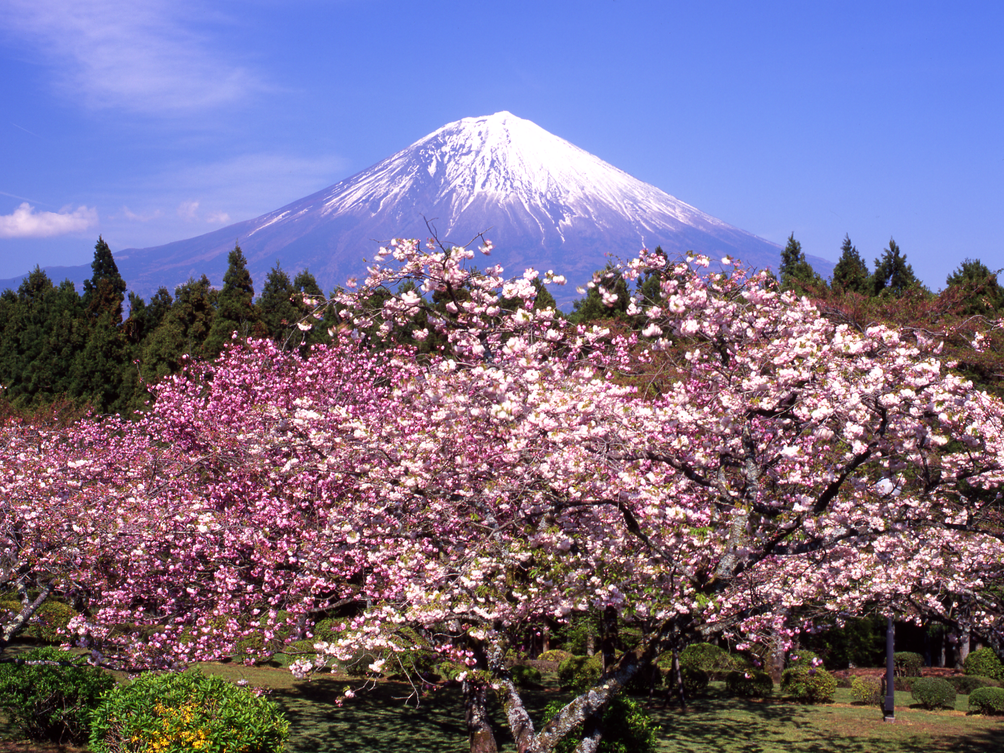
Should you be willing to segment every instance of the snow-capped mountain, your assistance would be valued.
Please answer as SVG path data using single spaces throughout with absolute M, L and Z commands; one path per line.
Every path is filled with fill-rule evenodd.
M 325 290 L 344 284 L 350 276 L 365 275 L 365 258 L 372 258 L 378 246 L 395 237 L 428 238 L 432 230 L 442 243 L 465 245 L 482 233 L 496 244 L 491 263 L 500 263 L 513 276 L 529 266 L 566 275 L 570 285 L 553 293 L 563 306 L 578 296 L 574 289 L 607 263 L 607 254 L 628 258 L 642 248 L 660 246 L 669 253 L 693 250 L 715 256 L 731 255 L 757 267 L 778 267 L 780 247 L 717 219 L 624 172 L 530 122 L 506 112 L 452 122 L 370 168 L 321 191 L 265 215 L 197 237 L 147 249 L 116 252 L 117 264 L 131 289 L 147 298 L 161 285 L 172 287 L 205 272 L 215 284 L 221 284 L 228 253 L 237 241 L 242 247 L 258 290 L 277 260 L 290 275 L 308 267 Z M 814 267 L 826 276 L 832 269 L 832 263 L 813 258 Z

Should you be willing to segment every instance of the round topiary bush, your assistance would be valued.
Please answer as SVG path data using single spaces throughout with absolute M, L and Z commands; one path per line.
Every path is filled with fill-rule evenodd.
M 92 717 L 90 747 L 97 753 L 126 753 L 152 751 L 172 753 L 202 749 L 230 753 L 277 753 L 283 749 L 290 725 L 270 700 L 218 677 L 205 675 L 196 670 L 178 674 L 144 674 L 132 682 L 119 686 L 106 695 Z
M 954 708 L 957 694 L 953 685 L 942 678 L 934 677 L 923 677 L 918 679 L 913 683 L 911 692 L 912 698 L 918 702 L 921 706 L 927 709 L 946 708 L 950 709 Z
M 924 660 L 922 656 L 914 652 L 895 652 L 893 656 L 894 658 L 894 671 L 897 676 L 912 677 L 920 677 L 924 664 Z
M 681 674 L 685 693 L 687 698 L 694 698 L 702 696 L 706 694 L 710 682 L 710 678 L 708 673 L 702 670 L 690 667 L 681 667 Z
M 585 656 L 574 656 L 560 663 L 558 670 L 558 681 L 562 689 L 576 693 L 580 693 L 593 686 L 602 674 L 602 658 L 598 654 L 591 657 Z
M 612 700 L 603 713 L 603 734 L 598 749 L 598 753 L 654 753 L 660 729 L 637 701 L 623 696 L 617 696 Z M 581 724 L 554 748 L 555 753 L 573 753 L 583 734 Z M 545 723 L 549 722 L 566 705 L 559 701 L 554 701 L 547 705 L 544 714 Z
M 963 665 L 965 674 L 987 677 L 997 680 L 1004 680 L 1004 666 L 994 651 L 990 648 L 981 648 L 968 654 Z
M 557 662 L 559 663 L 575 655 L 571 653 L 560 649 L 551 649 L 542 653 L 538 656 L 538 660 L 543 661 Z
M 883 682 L 881 678 L 872 676 L 855 676 L 851 682 L 851 693 L 854 703 L 872 705 L 881 705 L 883 696 Z
M 759 670 L 752 669 L 744 671 L 734 670 L 726 675 L 726 693 L 731 696 L 749 698 L 764 698 L 770 696 L 773 691 L 773 681 L 768 673 Z
M 90 730 L 90 714 L 99 703 L 102 695 L 116 685 L 111 675 L 97 668 L 86 665 L 79 657 L 53 647 L 44 647 L 29 651 L 17 660 L 0 664 L 0 708 L 8 718 L 8 722 L 18 734 L 32 740 L 81 743 L 87 740 Z
M 994 716 L 1004 715 L 1004 688 L 990 687 L 975 688 L 969 695 L 969 714 L 995 715 Z
M 513 682 L 517 687 L 524 688 L 529 688 L 540 687 L 542 683 L 542 676 L 540 671 L 533 667 L 518 664 L 510 667 L 510 675 Z
M 837 681 L 832 675 L 820 666 L 813 666 L 809 664 L 803 664 L 786 669 L 782 675 L 781 689 L 782 693 L 802 703 L 826 703 L 831 702 L 836 691 Z
M 707 643 L 696 643 L 686 647 L 680 652 L 679 657 L 681 668 L 687 667 L 705 672 L 712 678 L 720 679 L 732 671 L 738 669 L 741 664 L 725 650 L 713 644 Z

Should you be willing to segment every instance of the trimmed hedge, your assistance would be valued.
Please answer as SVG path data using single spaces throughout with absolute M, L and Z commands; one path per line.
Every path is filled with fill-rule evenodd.
M 924 663 L 924 659 L 920 654 L 913 652 L 895 652 L 893 656 L 894 660 L 894 671 L 896 676 L 911 677 L 920 677 Z
M 751 669 L 743 671 L 735 670 L 726 675 L 726 693 L 731 696 L 749 698 L 764 698 L 770 696 L 773 692 L 773 682 L 769 674 L 760 670 Z
M 513 682 L 517 687 L 524 688 L 534 688 L 542 686 L 542 676 L 540 671 L 533 667 L 518 664 L 510 667 L 510 676 Z
M 948 681 L 955 687 L 957 692 L 962 695 L 969 695 L 976 689 L 982 687 L 1001 687 L 1001 683 L 997 680 L 987 677 L 975 675 L 961 675 L 944 678 Z
M 1004 666 L 994 651 L 990 648 L 981 648 L 968 654 L 964 662 L 964 674 L 988 677 L 997 680 L 1004 680 Z
M 831 702 L 836 691 L 837 685 L 836 678 L 820 666 L 815 668 L 810 664 L 802 664 L 786 669 L 782 675 L 781 689 L 783 693 L 800 702 L 807 703 L 826 703 Z
M 680 653 L 679 658 L 681 668 L 688 667 L 706 672 L 710 678 L 719 680 L 724 678 L 729 672 L 737 670 L 741 667 L 743 662 L 730 654 L 720 647 L 709 643 L 697 643 L 686 646 Z M 671 662 L 666 662 L 665 666 L 669 666 Z M 664 664 L 661 657 L 659 664 Z M 670 653 L 663 656 L 671 657 Z
M 969 696 L 969 714 L 995 715 L 994 716 L 1004 715 L 1004 688 L 988 687 L 973 689 Z
M 883 681 L 880 677 L 870 676 L 855 676 L 851 681 L 851 693 L 855 703 L 871 705 L 881 705 L 883 697 Z
M 602 674 L 602 657 L 598 654 L 591 657 L 585 656 L 574 656 L 560 663 L 558 670 L 558 680 L 561 688 L 578 694 L 593 686 Z
M 911 694 L 913 699 L 919 702 L 921 706 L 927 709 L 945 708 L 954 709 L 957 694 L 953 685 L 946 680 L 938 677 L 922 677 L 913 683 Z

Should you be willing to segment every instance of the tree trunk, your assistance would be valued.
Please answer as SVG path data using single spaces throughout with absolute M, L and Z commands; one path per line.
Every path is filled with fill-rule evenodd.
M 676 690 L 681 709 L 685 710 L 687 705 L 685 689 L 684 687 L 678 649 L 674 648 L 672 652 L 671 679 Z
M 490 721 L 487 708 L 487 694 L 488 688 L 483 684 L 464 681 L 463 686 L 465 709 L 465 718 L 469 739 L 470 753 L 497 753 L 497 747 Z
M 968 626 L 962 626 L 960 633 L 958 645 L 958 651 L 957 666 L 962 667 L 970 651 L 971 632 Z
M 42 588 L 38 596 L 32 601 L 24 605 L 20 613 L 9 622 L 0 627 L 0 653 L 1 655 L 12 640 L 27 627 L 29 621 L 54 590 L 54 585 L 51 581 Z
M 613 607 L 606 607 L 603 616 L 602 655 L 604 672 L 609 671 L 615 664 L 615 655 L 618 639 L 617 610 Z
M 588 718 L 584 724 L 584 736 L 576 748 L 574 753 L 597 753 L 603 734 L 602 717 L 601 713 L 595 713 Z

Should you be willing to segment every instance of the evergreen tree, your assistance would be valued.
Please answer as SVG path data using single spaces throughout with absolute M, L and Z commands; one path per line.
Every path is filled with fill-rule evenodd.
M 154 383 L 168 374 L 178 371 L 181 365 L 182 357 L 188 354 L 195 356 L 203 355 L 205 343 L 212 327 L 215 311 L 216 293 L 204 274 L 198 281 L 192 279 L 175 289 L 175 298 L 170 309 L 156 328 L 143 342 L 140 373 L 145 382 Z
M 224 277 L 223 287 L 218 296 L 218 305 L 209 336 L 202 351 L 209 357 L 215 357 L 230 340 L 233 333 L 237 332 L 243 337 L 266 334 L 266 329 L 261 323 L 260 313 L 253 302 L 254 294 L 253 283 L 247 268 L 247 261 L 238 245 L 228 254 L 228 269 Z
M 997 274 L 979 260 L 972 260 L 967 258 L 946 280 L 948 288 L 961 290 L 967 296 L 962 311 L 968 315 L 980 315 L 991 316 L 1004 313 L 1004 288 L 998 282 Z
M 822 281 L 807 261 L 801 246 L 792 233 L 782 253 L 779 271 L 781 286 L 783 290 L 792 290 L 800 294 L 806 294 L 812 286 L 818 287 L 822 286 Z
M 911 265 L 907 263 L 905 255 L 900 250 L 894 239 L 890 238 L 889 246 L 884 250 L 881 258 L 875 260 L 875 271 L 872 278 L 873 284 L 873 292 L 876 296 L 885 291 L 893 295 L 900 296 L 908 290 L 915 287 L 922 287 L 914 274 Z
M 105 312 L 111 312 L 113 321 L 116 326 L 122 322 L 122 305 L 125 296 L 126 284 L 119 272 L 107 244 L 100 235 L 95 247 L 94 259 L 92 263 L 92 277 L 84 282 L 83 304 L 90 319 L 96 321 Z
M 578 300 L 573 303 L 573 312 L 568 319 L 576 324 L 581 324 L 603 319 L 614 318 L 626 318 L 631 296 L 626 282 L 621 274 L 608 265 L 604 271 L 599 275 L 600 282 L 589 287 L 584 298 Z M 608 306 L 603 300 L 601 288 L 608 293 L 616 296 L 616 300 L 613 304 Z
M 297 305 L 292 298 L 298 293 L 287 274 L 277 262 L 268 275 L 257 303 L 261 318 L 270 338 L 280 344 L 286 343 L 295 330 L 299 332 L 296 326 L 297 321 L 304 315 L 302 301 Z M 296 338 L 298 345 L 300 338 Z
M 871 278 L 867 265 L 852 242 L 846 234 L 841 249 L 842 253 L 834 269 L 831 286 L 834 291 L 842 293 L 851 292 L 869 296 L 873 290 Z

